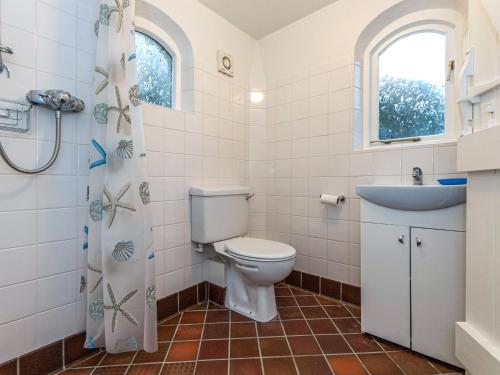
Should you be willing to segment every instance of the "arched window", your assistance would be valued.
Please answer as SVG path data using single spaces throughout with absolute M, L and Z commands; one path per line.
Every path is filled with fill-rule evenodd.
M 423 31 L 408 34 L 394 41 L 380 52 L 378 56 L 378 140 L 385 140 L 404 138 L 443 135 L 445 130 L 446 35 L 432 31 Z
M 139 87 L 139 93 L 141 100 L 153 104 L 172 108 L 174 100 L 174 75 L 173 71 L 174 59 L 172 55 L 168 50 L 155 40 L 142 32 L 135 31 L 135 39 L 138 71 Z
M 446 25 L 429 23 L 401 29 L 380 40 L 370 52 L 368 57 L 369 67 L 366 78 L 369 85 L 364 101 L 369 107 L 366 118 L 369 126 L 365 129 L 368 133 L 369 143 L 391 143 L 395 141 L 423 141 L 453 138 L 453 113 L 452 106 L 455 101 L 454 76 L 455 61 L 453 56 L 455 44 L 453 29 Z

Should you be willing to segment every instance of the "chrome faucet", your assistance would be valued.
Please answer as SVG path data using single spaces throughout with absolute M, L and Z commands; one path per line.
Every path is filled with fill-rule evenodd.
M 420 167 L 414 167 L 412 172 L 413 182 L 414 185 L 423 185 L 423 173 Z

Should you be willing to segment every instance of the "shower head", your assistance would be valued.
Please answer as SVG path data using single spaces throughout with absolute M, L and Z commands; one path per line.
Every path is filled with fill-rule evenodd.
M 80 112 L 84 110 L 85 106 L 84 102 L 80 99 L 71 95 L 69 92 L 62 90 L 30 90 L 27 95 L 27 100 L 33 104 L 38 105 L 44 105 L 49 107 L 56 111 L 67 112 Z

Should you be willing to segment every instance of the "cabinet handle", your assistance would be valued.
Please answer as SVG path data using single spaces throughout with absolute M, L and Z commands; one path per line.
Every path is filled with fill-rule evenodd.
M 419 237 L 417 237 L 416 240 L 416 244 L 419 248 L 422 244 L 422 239 Z
M 400 235 L 398 239 L 399 243 L 404 244 L 405 235 L 403 234 L 401 235 Z

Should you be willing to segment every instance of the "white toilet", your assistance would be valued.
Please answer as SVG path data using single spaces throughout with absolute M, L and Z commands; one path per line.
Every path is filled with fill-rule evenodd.
M 290 274 L 294 265 L 296 252 L 294 248 L 284 243 L 248 237 L 243 237 L 248 231 L 250 188 L 242 186 L 199 186 L 190 188 L 191 208 L 192 241 L 203 246 L 213 246 L 216 252 L 222 256 L 226 263 L 226 281 L 227 289 L 225 301 L 226 307 L 257 321 L 265 322 L 274 318 L 277 314 L 274 289 L 274 283 L 282 280 Z

